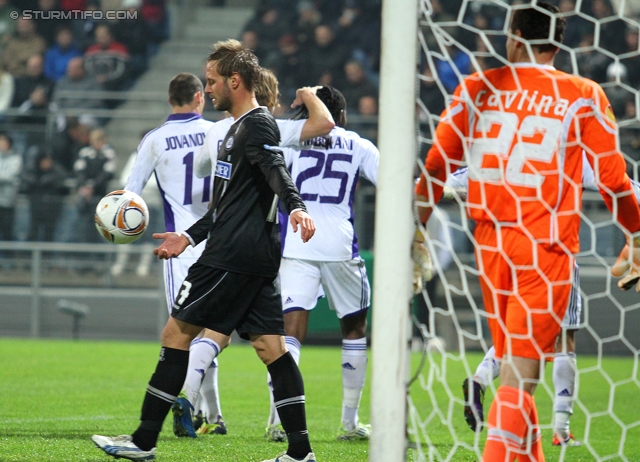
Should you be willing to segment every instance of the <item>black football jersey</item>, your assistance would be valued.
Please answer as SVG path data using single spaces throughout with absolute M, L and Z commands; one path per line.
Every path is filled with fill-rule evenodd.
M 275 120 L 266 108 L 260 107 L 250 111 L 238 119 L 230 128 L 221 146 L 216 166 L 212 206 L 206 215 L 186 231 L 197 244 L 206 238 L 208 243 L 199 261 L 205 265 L 235 272 L 268 277 L 276 276 L 280 265 L 281 247 L 278 222 L 273 217 L 274 194 L 278 195 L 289 213 L 295 209 L 307 210 L 286 167 L 282 153 L 272 147 L 279 146 L 280 134 Z

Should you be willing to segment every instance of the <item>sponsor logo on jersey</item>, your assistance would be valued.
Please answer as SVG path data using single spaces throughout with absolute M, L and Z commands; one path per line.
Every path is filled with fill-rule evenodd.
M 230 136 L 227 141 L 225 145 L 226 149 L 231 149 L 231 148 L 233 145 L 234 141 L 234 137 L 232 136 Z
M 345 363 L 343 363 L 342 366 L 343 369 L 352 370 L 352 371 L 357 369 L 348 362 Z
M 216 164 L 216 171 L 215 176 L 218 177 L 229 180 L 231 176 L 232 168 L 232 164 L 224 161 L 218 160 Z
M 616 119 L 612 109 L 611 105 L 608 105 L 605 110 L 605 112 L 607 116 L 612 122 L 616 122 Z
M 292 301 L 291 297 L 287 297 L 286 302 L 285 300 L 285 304 L 288 304 L 293 303 L 293 299 Z

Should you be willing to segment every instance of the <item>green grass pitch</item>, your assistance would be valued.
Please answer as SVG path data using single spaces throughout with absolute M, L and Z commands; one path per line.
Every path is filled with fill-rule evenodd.
M 0 389 L 3 399 L 0 409 L 0 461 L 63 461 L 104 462 L 112 459 L 102 454 L 89 439 L 95 433 L 114 435 L 129 433 L 136 428 L 145 387 L 156 363 L 159 346 L 154 343 L 0 339 Z M 162 462 L 241 461 L 260 461 L 273 457 L 285 449 L 285 445 L 264 442 L 263 434 L 268 412 L 266 370 L 248 345 L 232 345 L 220 358 L 220 382 L 223 412 L 230 432 L 225 436 L 207 436 L 192 440 L 174 438 L 169 417 L 159 440 L 158 460 Z M 581 438 L 586 430 L 585 410 L 594 416 L 589 425 L 590 441 L 600 456 L 618 453 L 622 431 L 620 424 L 629 425 L 638 420 L 638 376 L 631 359 L 606 359 L 601 370 L 589 370 L 596 365 L 594 358 L 580 357 L 580 397 L 589 407 L 577 409 L 572 422 L 576 437 Z M 337 442 L 335 438 L 340 422 L 341 381 L 339 348 L 303 347 L 301 369 L 305 380 L 308 422 L 314 450 L 320 462 L 365 462 L 368 458 L 368 444 L 364 442 Z M 446 389 L 440 384 L 432 388 L 431 397 L 417 382 L 412 389 L 411 397 L 422 418 L 433 416 L 424 426 L 440 454 L 446 455 L 455 446 L 450 428 L 440 423 L 440 414 L 433 413 L 432 396 L 444 418 L 451 412 L 453 429 L 459 442 L 474 445 L 474 434 L 467 429 L 461 415 L 462 403 L 450 405 Z M 455 356 L 434 357 L 435 373 L 444 375 L 452 393 L 458 398 L 464 371 L 462 364 Z M 628 460 L 640 462 L 640 425 L 627 429 L 625 445 L 621 449 Z M 536 397 L 542 423 L 551 423 L 551 400 L 540 388 Z M 565 461 L 590 461 L 596 459 L 587 448 L 572 448 L 563 454 Z M 551 447 L 549 430 L 544 430 L 545 452 L 548 461 L 561 460 L 561 450 Z M 362 422 L 368 422 L 370 389 L 367 381 L 360 413 Z M 474 452 L 459 448 L 450 460 L 477 460 Z M 472 366 L 481 359 L 479 354 L 470 354 L 467 359 Z M 618 383 L 612 398 L 610 383 Z M 606 414 L 612 408 L 615 418 Z M 413 357 L 414 368 L 420 358 Z M 547 367 L 549 384 L 551 367 Z M 617 456 L 608 460 L 625 460 Z

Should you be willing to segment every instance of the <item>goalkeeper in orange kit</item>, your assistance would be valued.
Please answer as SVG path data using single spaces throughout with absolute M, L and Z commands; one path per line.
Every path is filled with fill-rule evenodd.
M 628 242 L 613 270 L 615 276 L 624 276 L 625 287 L 633 285 L 640 262 L 640 211 L 625 169 L 624 159 L 618 150 L 617 129 L 609 103 L 602 89 L 592 81 L 555 70 L 553 62 L 564 32 L 565 24 L 556 7 L 544 2 L 516 10 L 512 17 L 507 45 L 507 60 L 512 64 L 467 77 L 457 89 L 436 130 L 434 145 L 428 153 L 423 172 L 415 189 L 420 221 L 425 225 L 431 213 L 431 207 L 440 200 L 446 175 L 462 165 L 464 156 L 469 169 L 467 209 L 469 217 L 476 221 L 474 241 L 481 288 L 497 359 L 502 359 L 499 387 L 487 418 L 488 434 L 483 456 L 485 462 L 544 460 L 533 394 L 541 374 L 541 364 L 554 354 L 554 346 L 569 299 L 573 278 L 574 254 L 579 251 L 579 236 L 583 151 L 595 172 L 596 182 L 607 205 L 627 236 Z

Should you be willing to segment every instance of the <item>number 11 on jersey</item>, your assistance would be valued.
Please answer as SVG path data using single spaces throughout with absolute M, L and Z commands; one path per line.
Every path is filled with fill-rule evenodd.
M 183 163 L 185 166 L 185 189 L 183 205 L 191 205 L 193 201 L 192 193 L 194 176 L 193 172 L 194 152 L 190 151 L 183 157 Z M 203 183 L 201 202 L 208 202 L 210 199 L 211 177 L 210 175 L 202 179 Z

